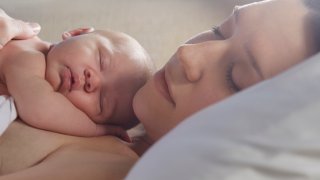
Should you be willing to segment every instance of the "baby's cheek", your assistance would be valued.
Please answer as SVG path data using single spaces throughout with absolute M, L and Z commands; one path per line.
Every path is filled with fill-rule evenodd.
M 73 91 L 65 95 L 70 102 L 77 108 L 89 116 L 91 119 L 95 117 L 100 111 L 98 104 L 94 98 L 90 98 L 86 93 L 79 91 Z

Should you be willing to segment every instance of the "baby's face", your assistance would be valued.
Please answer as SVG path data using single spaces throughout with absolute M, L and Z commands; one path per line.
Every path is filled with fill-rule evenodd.
M 94 32 L 73 37 L 59 43 L 53 46 L 47 55 L 46 80 L 53 86 L 54 90 L 62 94 L 70 100 L 72 104 L 87 114 L 95 123 L 105 123 L 115 125 L 119 125 L 128 128 L 135 124 L 137 120 L 134 114 L 132 106 L 132 99 L 136 92 L 146 81 L 152 72 L 152 64 L 148 56 L 144 50 L 136 41 L 125 34 L 107 31 L 94 31 Z

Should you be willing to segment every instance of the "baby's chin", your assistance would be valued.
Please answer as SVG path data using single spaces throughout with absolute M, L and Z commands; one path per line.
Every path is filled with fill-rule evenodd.
M 44 55 L 46 55 L 45 60 L 46 58 L 46 63 L 45 76 L 45 80 L 53 87 L 54 91 L 57 91 L 59 87 L 61 79 L 60 81 L 60 79 L 59 74 L 52 73 L 55 71 L 52 71 L 50 67 L 49 68 L 50 64 L 50 57 L 54 56 L 52 54 L 53 46 L 54 48 L 55 44 L 51 44 L 48 49 L 47 53 Z
M 53 89 L 53 90 L 57 92 L 59 88 L 60 84 L 60 82 L 57 82 L 61 79 L 59 77 L 55 78 L 53 78 L 50 74 L 46 72 L 45 76 L 45 80 L 50 84 Z
M 45 54 L 47 60 L 49 54 L 52 50 L 53 48 L 56 44 L 53 43 L 51 44 L 50 45 L 46 53 Z
M 58 71 L 56 71 L 48 66 L 48 62 L 46 65 L 45 76 L 46 77 L 44 77 L 46 81 L 50 84 L 53 89 L 53 90 L 57 92 L 61 84 L 61 80 L 62 82 L 60 75 Z

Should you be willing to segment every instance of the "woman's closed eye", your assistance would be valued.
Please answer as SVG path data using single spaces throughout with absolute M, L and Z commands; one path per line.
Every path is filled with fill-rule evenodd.
M 232 61 L 228 66 L 226 72 L 226 79 L 228 87 L 230 88 L 232 92 L 236 92 L 235 93 L 240 91 L 241 89 L 235 82 L 233 78 L 232 73 L 235 65 Z
M 241 89 L 235 82 L 233 78 L 232 74 L 234 67 L 234 62 L 232 62 L 227 66 L 226 75 L 226 80 L 228 85 L 232 92 L 239 92 Z M 217 37 L 222 39 L 222 40 L 226 39 L 220 30 L 218 26 L 214 26 L 213 28 L 212 26 L 212 31 Z

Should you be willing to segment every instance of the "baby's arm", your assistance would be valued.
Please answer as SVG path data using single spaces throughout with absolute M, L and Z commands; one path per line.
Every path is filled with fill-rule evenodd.
M 27 123 L 38 128 L 61 133 L 80 136 L 96 136 L 110 133 L 110 128 L 105 125 L 100 125 L 96 124 L 83 112 L 78 109 L 66 98 L 62 94 L 55 92 L 50 84 L 44 79 L 45 65 L 44 55 L 39 52 L 22 52 L 9 61 L 6 61 L 6 65 L 3 69 L 5 78 L 9 93 L 13 96 L 16 104 L 19 116 Z

